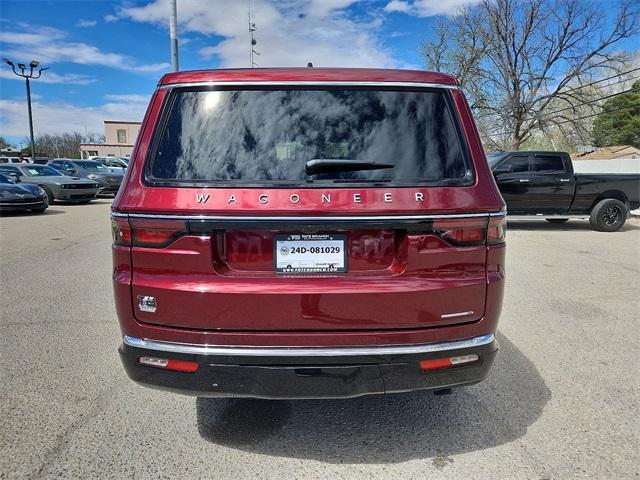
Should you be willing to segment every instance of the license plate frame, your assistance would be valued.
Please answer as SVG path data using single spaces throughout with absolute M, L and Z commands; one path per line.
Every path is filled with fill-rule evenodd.
M 315 275 L 344 273 L 348 271 L 346 246 L 347 248 L 347 234 L 280 234 L 273 237 L 273 267 L 275 272 L 279 274 L 294 274 Z M 330 250 L 327 252 L 323 251 L 317 252 L 307 250 L 311 247 Z M 298 247 L 307 251 L 296 252 L 292 247 Z M 334 251 L 335 247 L 339 247 L 339 252 Z M 299 257 L 293 259 L 292 254 Z

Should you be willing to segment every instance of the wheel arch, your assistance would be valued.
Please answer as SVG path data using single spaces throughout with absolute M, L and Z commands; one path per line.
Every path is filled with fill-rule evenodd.
M 607 190 L 598 194 L 592 203 L 590 210 L 591 212 L 597 204 L 603 200 L 610 199 L 615 199 L 620 201 L 625 204 L 628 212 L 630 208 L 630 204 L 628 198 L 624 192 L 620 190 Z

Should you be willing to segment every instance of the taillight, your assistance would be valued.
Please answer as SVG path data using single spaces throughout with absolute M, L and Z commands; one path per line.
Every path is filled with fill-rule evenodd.
M 433 233 L 452 245 L 464 247 L 469 246 L 492 245 L 504 243 L 506 234 L 506 219 L 503 215 L 498 217 L 490 217 L 487 223 L 487 218 L 465 218 L 440 220 L 434 221 L 431 229 Z
M 499 244 L 505 242 L 507 225 L 506 218 L 504 215 L 499 217 L 490 217 L 487 232 L 487 244 L 492 245 Z
M 187 233 L 187 225 L 186 221 L 176 220 L 150 220 L 130 219 L 130 223 L 132 232 L 132 246 L 154 247 L 157 248 L 167 246 L 180 236 Z
M 114 245 L 120 245 L 131 246 L 131 230 L 129 224 L 128 219 L 113 218 L 112 221 L 112 236 Z
M 181 236 L 188 232 L 186 221 L 178 220 L 118 219 L 112 219 L 112 231 L 114 243 L 116 245 L 136 246 L 154 248 L 159 248 L 167 246 Z
M 455 246 L 476 246 L 485 244 L 487 222 L 486 218 L 463 218 L 461 219 L 450 219 L 434 221 L 432 228 L 433 232 L 449 243 Z

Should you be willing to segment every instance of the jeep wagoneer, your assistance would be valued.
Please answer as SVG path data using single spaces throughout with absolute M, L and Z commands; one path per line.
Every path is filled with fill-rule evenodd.
M 480 381 L 489 374 L 497 349 L 495 334 L 503 297 L 505 244 L 505 206 L 490 171 L 467 102 L 454 77 L 442 73 L 369 69 L 290 68 L 180 72 L 164 75 L 152 97 L 123 184 L 113 204 L 113 278 L 116 307 L 123 337 L 120 354 L 128 376 L 143 385 L 201 396 L 284 399 L 350 397 L 417 390 L 439 391 Z

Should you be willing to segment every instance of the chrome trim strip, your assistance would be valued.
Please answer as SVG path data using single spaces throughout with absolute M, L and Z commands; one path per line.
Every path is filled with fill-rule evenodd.
M 461 312 L 446 314 L 441 315 L 442 320 L 443 319 L 460 317 L 472 315 L 475 311 L 464 311 L 466 312 Z
M 328 81 L 319 80 L 315 81 L 210 81 L 179 83 L 158 85 L 158 89 L 163 89 L 184 88 L 206 86 L 304 86 L 354 86 L 371 87 L 380 86 L 403 87 L 433 88 L 454 90 L 458 90 L 460 86 L 446 84 L 432 83 L 384 81 L 375 82 L 355 81 Z
M 258 216 L 232 215 L 180 215 L 158 214 L 135 213 L 111 212 L 111 218 L 138 218 L 157 219 L 180 220 L 200 220 L 223 221 L 233 220 L 254 222 L 267 221 L 298 222 L 329 221 L 389 221 L 400 220 L 398 221 L 411 220 L 416 221 L 438 219 L 463 218 L 490 217 L 496 217 L 505 216 L 505 211 L 500 212 L 455 214 L 411 215 L 400 215 L 338 216 Z
M 523 215 L 519 215 L 516 214 L 512 215 L 507 215 L 507 221 L 516 220 L 525 220 L 548 219 L 584 219 L 589 218 L 589 214 L 581 214 L 559 215 L 549 215 L 541 214 Z
M 260 357 L 326 357 L 345 356 L 418 354 L 447 351 L 482 346 L 492 343 L 495 339 L 494 334 L 487 334 L 480 336 L 463 340 L 439 343 L 416 345 L 404 345 L 360 347 L 257 347 L 243 346 L 233 347 L 221 346 L 188 344 L 159 341 L 128 336 L 123 336 L 123 342 L 127 345 L 138 348 L 173 353 L 204 355 L 226 355 Z
M 39 201 L 31 202 L 25 202 L 21 203 L 17 202 L 8 202 L 0 203 L 0 206 L 20 206 L 35 205 L 42 204 L 43 200 Z

